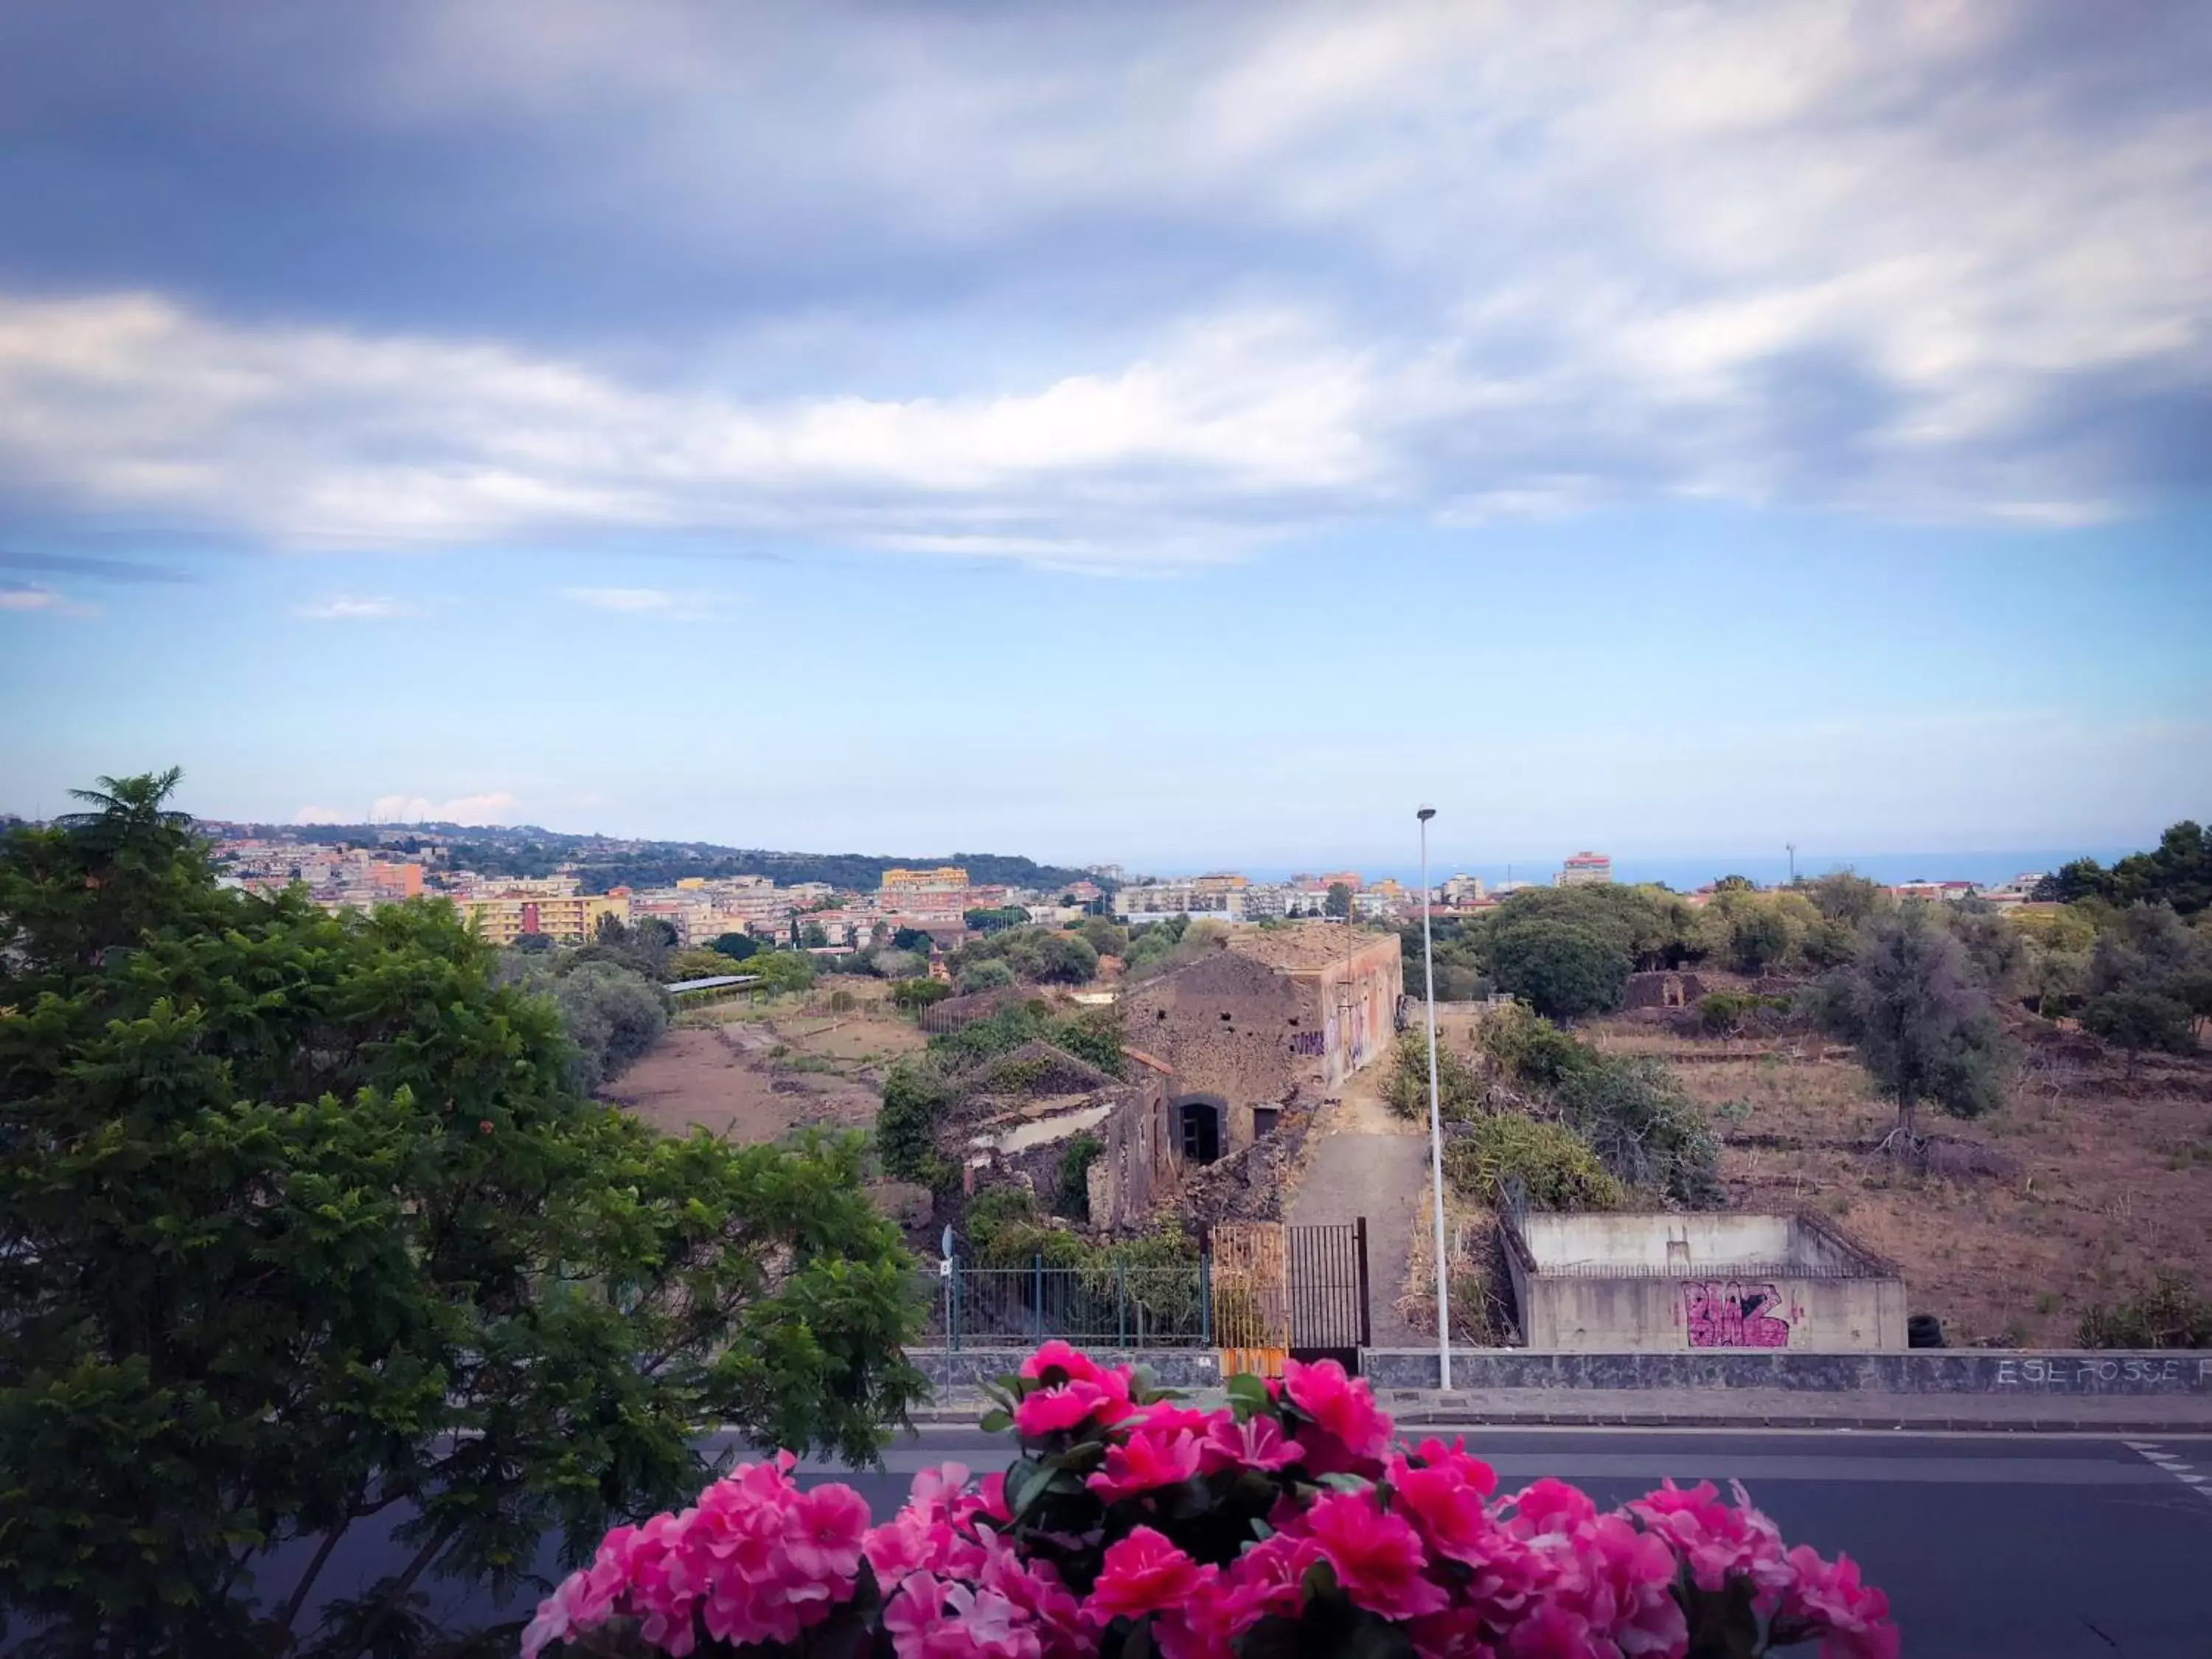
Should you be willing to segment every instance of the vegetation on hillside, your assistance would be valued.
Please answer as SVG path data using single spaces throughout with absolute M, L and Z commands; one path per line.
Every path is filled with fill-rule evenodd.
M 1480 1046 L 1487 1076 L 1446 1044 L 1437 1049 L 1439 1115 L 1453 1127 L 1446 1171 L 1478 1200 L 1494 1202 L 1499 1182 L 1510 1176 L 1539 1208 L 1611 1209 L 1626 1203 L 1631 1188 L 1643 1190 L 1647 1200 L 1703 1207 L 1718 1202 L 1717 1148 L 1696 1108 L 1663 1068 L 1652 1062 L 1607 1055 L 1540 1016 L 1517 1007 L 1485 1018 Z M 1424 1120 L 1428 1111 L 1428 1060 L 1425 1037 L 1409 1033 L 1400 1040 L 1384 1088 L 1385 1101 L 1402 1116 Z
M 1049 1042 L 1115 1078 L 1123 1075 L 1125 1064 L 1119 1015 L 1113 1008 L 1085 1008 L 1066 1016 L 1054 1014 L 1048 1004 L 1036 1000 L 1011 1001 L 991 1015 L 931 1037 L 925 1054 L 897 1062 L 886 1075 L 876 1132 L 876 1149 L 886 1174 L 943 1191 L 957 1178 L 958 1170 L 939 1148 L 940 1133 L 949 1117 L 974 1085 L 975 1073 L 990 1060 L 1034 1041 Z
M 671 1139 L 580 1097 L 555 1004 L 498 977 L 493 954 L 439 903 L 331 917 L 292 893 L 269 899 L 217 888 L 201 846 L 165 805 L 173 775 L 106 781 L 82 821 L 12 833 L 0 853 L 0 1612 L 35 1620 L 53 1652 L 109 1656 L 388 1653 L 418 1623 L 417 1591 L 439 1577 L 512 1584 L 550 1528 L 584 1545 L 616 1521 L 680 1502 L 703 1478 L 694 1437 L 723 1422 L 759 1442 L 867 1457 L 923 1388 L 900 1351 L 913 1330 L 911 1259 L 862 1193 L 858 1138 L 809 1138 L 783 1148 Z M 402 1569 L 313 1626 L 317 1577 L 349 1527 L 401 1520 Z

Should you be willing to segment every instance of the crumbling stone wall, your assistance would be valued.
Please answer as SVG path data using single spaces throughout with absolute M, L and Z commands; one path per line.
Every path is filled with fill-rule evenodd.
M 1225 950 L 1133 988 L 1124 1000 L 1124 1028 L 1128 1042 L 1164 1060 L 1175 1073 L 1176 1092 L 1213 1094 L 1246 1110 L 1231 1118 L 1227 1151 L 1249 1142 L 1251 1104 L 1279 1103 L 1322 1080 L 1321 1009 L 1295 977 Z

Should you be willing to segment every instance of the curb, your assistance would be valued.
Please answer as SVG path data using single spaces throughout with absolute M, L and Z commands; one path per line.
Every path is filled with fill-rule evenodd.
M 2212 1423 L 2201 1419 L 2090 1419 L 2057 1414 L 2026 1418 L 1994 1418 L 1970 1415 L 1930 1416 L 1863 1413 L 1848 1414 L 1516 1409 L 1486 1411 L 1413 1407 L 1391 1413 L 1400 1427 L 1500 1428 L 1624 1428 L 1653 1430 L 1827 1430 L 1876 1432 L 1907 1431 L 2008 1435 L 2056 1433 L 2130 1436 L 2212 1435 Z M 989 1403 L 979 1398 L 973 1404 L 945 1402 L 915 1407 L 909 1419 L 917 1426 L 973 1428 Z

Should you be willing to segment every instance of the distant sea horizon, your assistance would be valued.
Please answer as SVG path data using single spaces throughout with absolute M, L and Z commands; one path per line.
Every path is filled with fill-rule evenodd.
M 1994 886 L 2023 873 L 2051 872 L 2075 858 L 2093 857 L 2107 865 L 2140 848 L 2064 848 L 1972 852 L 1840 854 L 1801 853 L 1795 864 L 1798 875 L 1812 878 L 1842 867 L 1887 885 L 1912 881 L 1968 881 L 1982 886 Z M 1616 856 L 1612 867 L 1615 884 L 1661 884 L 1687 892 L 1729 874 L 1740 874 L 1765 887 L 1784 884 L 1791 877 L 1788 854 Z M 1419 880 L 1419 865 L 1346 862 L 1296 866 L 1223 864 L 1211 869 L 1237 870 L 1255 881 L 1279 882 L 1292 876 L 1355 869 L 1367 883 L 1389 877 L 1410 885 Z M 1432 863 L 1429 872 L 1433 884 L 1459 873 L 1475 877 L 1493 886 L 1507 878 L 1548 886 L 1563 865 L 1560 858 L 1481 863 Z M 1187 875 L 1204 872 L 1194 868 L 1174 872 Z

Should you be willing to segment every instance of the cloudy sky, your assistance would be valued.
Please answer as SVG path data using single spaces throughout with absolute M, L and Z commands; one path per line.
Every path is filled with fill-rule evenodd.
M 1173 865 L 1386 855 L 1415 799 L 1434 798 L 1447 854 L 1470 862 L 1601 844 L 1632 852 L 2130 846 L 2212 792 L 2212 9 L 2185 0 L 2045 3 L 872 6 L 438 0 L 222 9 L 15 0 L 0 30 L 0 809 L 52 812 L 88 775 L 182 763 L 195 810 L 264 818 L 450 816 L 827 849 L 992 848 Z

